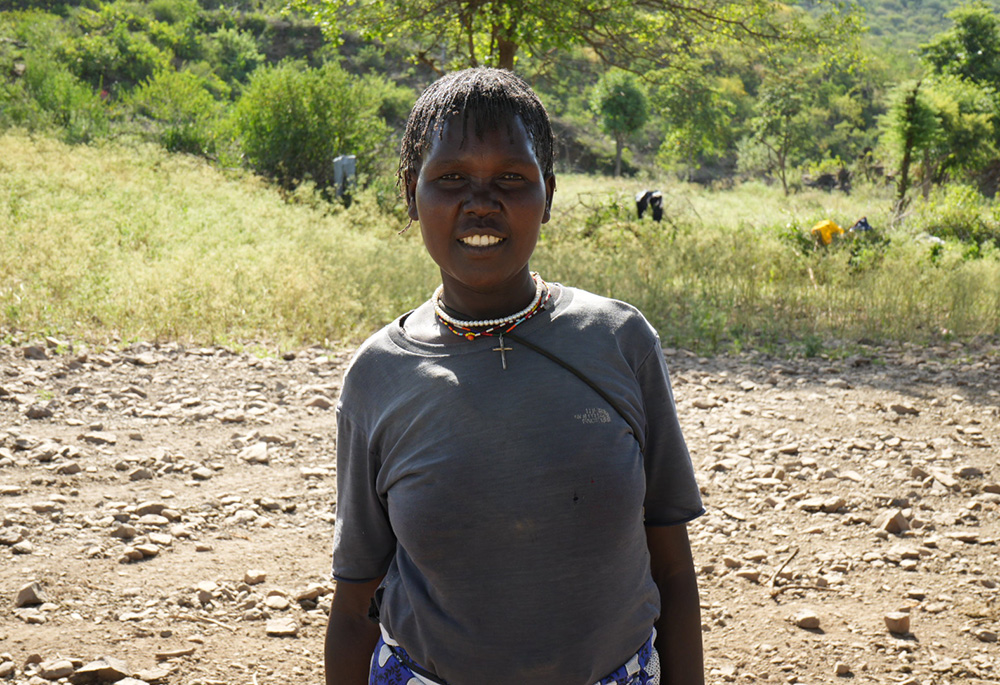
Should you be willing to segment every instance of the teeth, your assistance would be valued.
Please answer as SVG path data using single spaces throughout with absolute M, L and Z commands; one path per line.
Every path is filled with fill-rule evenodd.
M 502 239 L 494 236 L 485 235 L 481 234 L 477 234 L 461 239 L 462 243 L 472 246 L 482 247 L 495 245 L 501 242 Z

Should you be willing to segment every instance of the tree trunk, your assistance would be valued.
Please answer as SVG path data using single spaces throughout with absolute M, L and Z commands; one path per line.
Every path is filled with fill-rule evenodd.
M 498 57 L 498 67 L 502 69 L 513 70 L 514 66 L 514 59 L 518 46 L 515 42 L 502 38 L 497 39 Z
M 917 97 L 921 82 L 917 82 L 912 91 L 908 93 L 904 102 L 905 132 L 903 144 L 903 156 L 900 167 L 897 188 L 896 211 L 898 215 L 906 207 L 906 194 L 910 184 L 909 174 L 912 161 L 912 154 L 915 142 L 915 128 L 913 120 L 915 114 Z
M 615 138 L 616 144 L 615 171 L 615 177 L 621 177 L 621 162 L 623 147 L 623 134 L 616 134 Z

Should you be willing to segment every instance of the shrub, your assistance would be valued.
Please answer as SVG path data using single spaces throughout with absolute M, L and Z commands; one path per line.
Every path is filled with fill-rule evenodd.
M 220 106 L 206 87 L 204 81 L 190 72 L 163 71 L 145 82 L 130 95 L 129 101 L 137 113 L 154 121 L 158 129 L 158 137 L 161 144 L 169 150 L 197 154 L 206 154 L 214 150 L 214 125 L 218 118 Z
M 225 81 L 229 83 L 245 83 L 250 74 L 258 68 L 264 61 L 264 57 L 259 51 L 256 39 L 249 33 L 231 28 L 221 28 L 210 37 L 210 47 L 218 75 Z
M 170 24 L 192 22 L 197 18 L 201 10 L 197 0 L 151 0 L 148 4 L 147 9 L 156 20 L 162 22 Z
M 85 142 L 106 135 L 108 131 L 108 119 L 106 107 L 97 93 L 71 73 L 64 65 L 36 54 L 29 62 L 25 74 L 25 79 L 28 91 L 43 110 L 51 113 L 54 123 L 63 130 L 64 138 L 68 142 Z
M 952 239 L 976 245 L 989 241 L 1000 247 L 1000 216 L 995 208 L 973 188 L 966 185 L 950 184 L 937 191 L 927 200 L 916 205 L 914 209 L 913 224 L 918 228 L 933 236 L 943 239 Z
M 234 109 L 233 125 L 247 163 L 260 173 L 272 178 L 286 188 L 293 188 L 301 181 L 311 179 L 321 190 L 333 185 L 333 160 L 339 154 L 357 154 L 360 171 L 372 171 L 388 139 L 386 123 L 378 116 L 380 101 L 372 90 L 334 64 L 328 64 L 318 69 L 305 69 L 294 63 L 284 63 L 260 69 L 251 77 L 249 85 Z
M 119 87 L 129 88 L 153 76 L 156 72 L 169 67 L 169 55 L 152 44 L 146 35 L 130 32 L 124 24 L 118 24 L 107 33 L 90 33 L 72 42 L 65 48 L 65 61 L 69 63 L 75 74 L 96 88 L 114 90 Z

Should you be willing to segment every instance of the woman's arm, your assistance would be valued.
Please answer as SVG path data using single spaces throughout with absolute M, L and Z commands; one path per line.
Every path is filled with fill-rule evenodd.
M 661 595 L 661 615 L 655 625 L 657 636 L 655 645 L 660 657 L 662 685 L 704 685 L 704 668 L 701 632 L 700 603 L 692 555 L 685 525 L 670 526 L 647 526 L 645 530 L 650 554 L 652 575 Z
M 362 583 L 337 582 L 331 608 L 325 642 L 325 675 L 326 685 L 367 685 L 371 657 L 379 636 L 379 627 L 368 618 L 370 602 L 382 578 Z

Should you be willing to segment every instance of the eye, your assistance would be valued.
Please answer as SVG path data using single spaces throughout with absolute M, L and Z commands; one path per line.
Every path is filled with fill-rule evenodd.
M 501 182 L 516 182 L 525 180 L 523 175 L 514 172 L 505 172 L 498 177 Z

